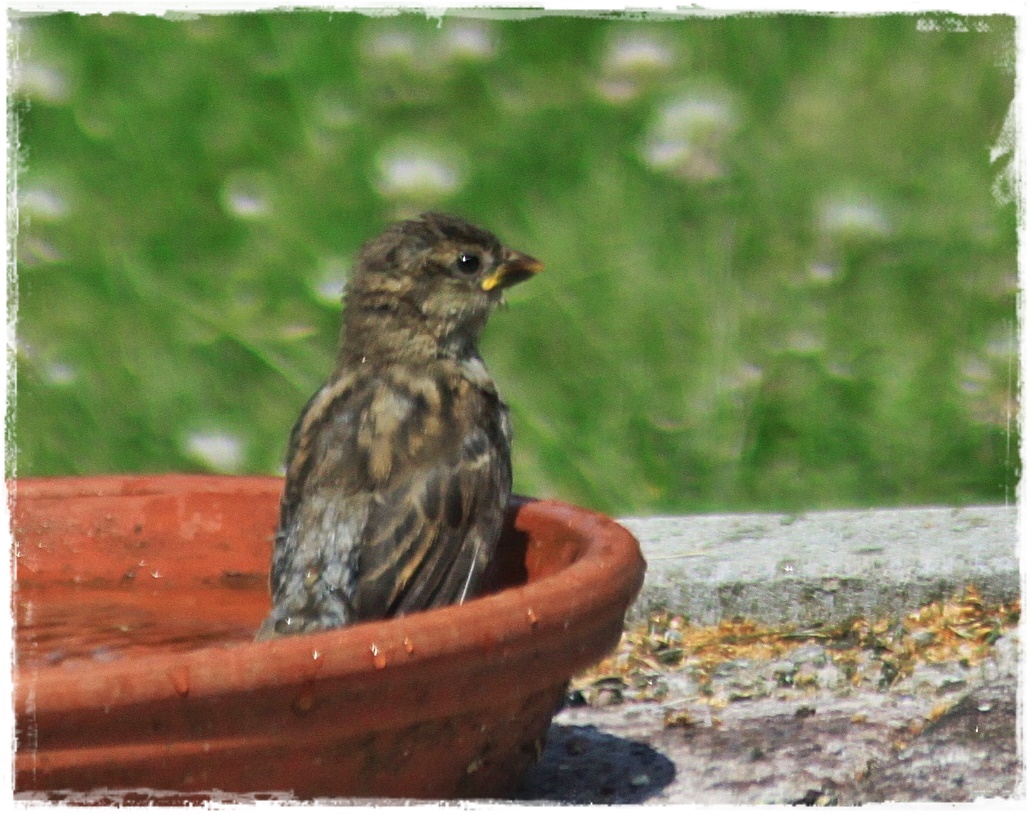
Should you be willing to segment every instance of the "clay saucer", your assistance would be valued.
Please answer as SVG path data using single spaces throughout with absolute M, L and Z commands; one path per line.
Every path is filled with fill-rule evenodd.
M 135 790 L 133 801 L 198 801 L 214 791 L 241 800 L 263 793 L 288 793 L 299 798 L 334 797 L 442 799 L 509 796 L 539 751 L 570 676 L 601 659 L 618 642 L 625 612 L 641 586 L 645 567 L 637 543 L 626 530 L 602 515 L 553 501 L 513 500 L 488 593 L 463 605 L 327 632 L 257 643 L 251 637 L 268 609 L 267 573 L 282 481 L 276 478 L 169 476 L 26 479 L 10 482 L 15 559 L 16 655 L 16 793 L 21 797 L 59 797 L 65 790 L 127 802 L 126 791 Z

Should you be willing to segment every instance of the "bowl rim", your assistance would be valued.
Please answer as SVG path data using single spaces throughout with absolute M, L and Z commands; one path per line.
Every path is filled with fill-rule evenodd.
M 595 623 L 616 609 L 620 620 L 642 584 L 645 565 L 637 542 L 628 531 L 603 514 L 555 500 L 513 497 L 513 526 L 547 522 L 563 525 L 583 542 L 578 558 L 567 567 L 522 586 L 513 587 L 463 603 L 394 619 L 362 623 L 339 629 L 270 640 L 208 644 L 192 650 L 157 653 L 86 666 L 15 666 L 15 709 L 18 716 L 102 707 L 106 709 L 176 698 L 185 676 L 192 699 L 238 693 L 269 691 L 297 682 L 297 676 L 387 680 L 394 668 L 451 660 L 481 649 L 483 640 L 496 643 L 503 649 L 524 635 L 539 638 L 541 643 L 563 635 L 576 624 Z M 155 476 L 98 476 L 12 479 L 12 520 L 16 517 L 18 502 L 26 500 L 238 492 L 261 494 L 282 490 L 282 477 L 168 474 Z M 133 676 L 134 692 L 129 696 L 119 690 L 128 674 Z M 587 667 L 596 657 L 587 654 L 576 669 Z

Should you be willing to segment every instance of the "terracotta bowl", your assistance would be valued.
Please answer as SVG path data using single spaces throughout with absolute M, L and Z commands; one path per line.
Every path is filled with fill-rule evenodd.
M 11 483 L 16 567 L 16 793 L 136 789 L 155 799 L 211 793 L 287 792 L 298 797 L 393 797 L 430 799 L 509 796 L 536 755 L 570 676 L 602 658 L 618 641 L 625 611 L 641 586 L 645 566 L 636 542 L 626 530 L 601 515 L 552 501 L 513 500 L 489 592 L 467 604 L 329 632 L 255 643 L 251 637 L 268 609 L 267 574 L 281 482 L 278 478 L 176 476 L 23 479 Z

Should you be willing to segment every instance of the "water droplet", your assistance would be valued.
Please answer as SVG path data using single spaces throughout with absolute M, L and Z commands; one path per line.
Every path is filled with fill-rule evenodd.
M 778 571 L 790 575 L 795 573 L 797 568 L 797 564 L 794 560 L 786 559 L 781 561 L 777 565 Z
M 190 678 L 189 669 L 185 666 L 179 666 L 168 671 L 168 675 L 175 691 L 180 697 L 185 697 L 189 694 L 190 688 Z
M 311 650 L 311 661 L 301 668 L 304 676 L 309 681 L 315 678 L 322 668 L 324 664 L 324 654 L 317 650 Z
M 536 626 L 538 622 L 538 618 L 536 614 L 531 607 L 527 611 L 527 619 L 529 623 L 532 627 Z
M 410 638 L 406 637 L 403 640 L 403 644 L 406 651 L 409 655 L 414 653 L 415 647 L 413 642 Z
M 386 657 L 379 649 L 377 645 L 374 642 L 370 647 L 373 658 L 373 664 L 375 668 L 380 670 L 386 667 L 387 662 Z

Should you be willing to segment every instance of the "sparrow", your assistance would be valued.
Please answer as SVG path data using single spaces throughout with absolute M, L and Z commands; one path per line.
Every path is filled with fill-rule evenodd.
M 329 629 L 459 603 L 473 597 L 495 549 L 512 486 L 510 413 L 476 348 L 490 312 L 503 301 L 503 291 L 542 270 L 540 261 L 502 245 L 494 235 L 457 217 L 429 212 L 414 219 L 398 222 L 362 247 L 345 290 L 338 357 L 333 373 L 305 405 L 291 432 L 270 574 L 272 609 L 256 636 L 260 639 Z

